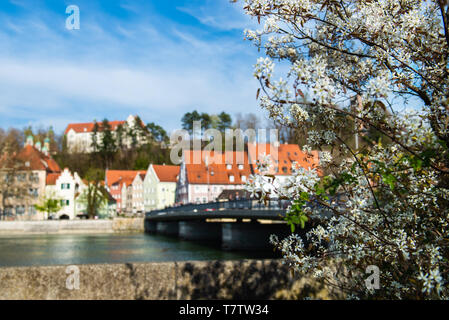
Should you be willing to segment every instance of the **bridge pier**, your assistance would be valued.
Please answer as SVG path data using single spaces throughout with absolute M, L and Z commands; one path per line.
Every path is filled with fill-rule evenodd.
M 186 240 L 201 241 L 220 242 L 222 238 L 222 224 L 219 222 L 192 221 L 179 221 L 179 238 Z
M 242 222 L 236 222 L 234 223 L 223 223 L 222 228 L 222 248 L 226 250 L 264 250 L 272 248 L 272 246 L 269 242 L 269 238 L 271 234 L 275 234 L 280 238 L 289 235 L 289 228 L 284 224 L 274 223 L 276 224 L 263 224 L 256 222 L 250 222 L 246 223 Z
M 178 236 L 179 230 L 179 223 L 176 221 L 160 221 L 158 222 L 157 223 L 156 230 L 158 234 L 173 236 Z
M 144 231 L 147 233 L 156 233 L 157 231 L 157 222 L 151 221 L 147 219 L 144 219 Z

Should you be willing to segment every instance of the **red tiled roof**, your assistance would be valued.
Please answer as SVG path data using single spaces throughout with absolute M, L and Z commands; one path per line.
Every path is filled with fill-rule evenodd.
M 116 182 L 119 183 L 121 185 L 126 184 L 124 185 L 128 186 L 132 185 L 132 183 L 134 179 L 135 178 L 130 178 L 126 177 L 128 178 L 124 178 L 121 180 Z
M 20 163 L 21 167 L 20 170 L 43 170 L 49 173 L 57 173 L 62 171 L 59 166 L 54 159 L 37 150 L 34 146 L 26 145 L 19 153 L 13 156 L 11 160 L 16 163 Z M 3 164 L 7 166 L 11 164 L 9 164 Z
M 46 179 L 46 185 L 55 185 L 58 178 L 60 177 L 61 173 L 48 173 Z
M 106 175 L 106 179 L 109 187 L 116 183 L 121 183 L 126 180 L 130 180 L 132 182 L 138 173 L 139 174 L 146 173 L 146 171 L 142 170 L 138 171 L 134 170 L 107 170 Z
M 66 129 L 64 134 L 67 134 L 72 128 L 76 133 L 89 132 L 93 132 L 94 128 L 94 122 L 91 122 L 87 123 L 77 123 L 69 124 Z M 111 127 L 111 131 L 115 131 L 119 125 L 123 125 L 127 122 L 125 121 L 110 121 L 109 124 Z M 98 122 L 99 127 L 99 131 L 103 130 L 102 129 L 102 122 Z
M 180 167 L 179 166 L 171 165 L 153 165 L 153 168 L 157 176 L 161 182 L 175 182 L 177 181 L 177 177 L 180 171 Z
M 209 160 L 208 171 L 206 167 L 205 160 L 206 152 L 201 153 L 201 151 L 186 151 L 184 155 L 186 160 L 186 158 L 191 160 L 186 163 L 187 178 L 190 184 L 229 184 L 242 184 L 247 183 L 241 179 L 245 175 L 247 180 L 251 172 L 251 171 L 246 152 L 235 152 L 215 153 L 211 152 L 209 158 L 219 159 L 221 164 L 213 163 Z M 201 156 L 201 164 L 193 164 L 194 160 L 200 154 Z M 238 159 L 243 159 L 243 168 L 239 169 L 240 164 L 235 161 Z M 230 169 L 227 168 L 226 160 L 230 160 Z M 233 183 L 230 178 L 231 176 L 235 177 Z
M 306 169 L 316 168 L 319 162 L 318 151 L 312 151 L 312 155 L 308 156 L 305 152 L 301 151 L 298 145 L 294 144 L 280 144 L 277 150 L 277 156 L 275 150 L 272 150 L 273 146 L 270 144 L 258 144 L 250 143 L 248 146 L 248 153 L 255 172 L 257 173 L 256 164 L 257 160 L 261 160 L 263 153 L 271 156 L 272 168 L 269 173 L 275 175 L 291 175 L 292 162 L 297 162 L 298 165 Z

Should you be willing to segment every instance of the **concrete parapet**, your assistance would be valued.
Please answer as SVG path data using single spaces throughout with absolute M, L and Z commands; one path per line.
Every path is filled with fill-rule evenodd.
M 243 260 L 239 261 L 216 261 L 118 264 L 78 265 L 79 285 L 78 289 L 67 287 L 68 277 L 73 277 L 73 268 L 68 270 L 66 266 L 52 266 L 0 268 L 0 299 L 93 299 L 97 300 L 108 299 L 120 300 L 125 299 L 263 299 L 285 298 L 282 292 L 291 292 L 293 288 L 297 294 L 293 297 L 286 297 L 296 299 L 305 297 L 318 298 L 332 298 L 336 296 L 334 292 L 316 282 L 311 278 L 297 274 L 293 276 L 287 266 L 282 264 L 280 260 Z

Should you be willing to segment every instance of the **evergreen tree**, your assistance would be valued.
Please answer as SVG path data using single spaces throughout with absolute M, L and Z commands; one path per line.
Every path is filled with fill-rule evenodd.
M 100 129 L 98 122 L 95 119 L 94 121 L 94 125 L 92 133 L 92 142 L 91 144 L 92 150 L 94 154 L 98 152 L 100 148 L 99 142 L 98 140 L 98 136 Z
M 108 168 L 112 162 L 116 152 L 116 144 L 115 139 L 111 130 L 111 127 L 108 120 L 104 119 L 102 123 L 101 131 L 102 129 L 102 134 L 99 153 L 103 163 L 104 169 Z
M 147 124 L 147 128 L 149 131 L 153 140 L 157 142 L 167 142 L 168 140 L 168 136 L 165 130 L 160 126 L 152 122 Z
M 217 129 L 223 132 L 227 129 L 231 127 L 232 123 L 232 119 L 230 115 L 224 112 L 220 112 L 222 113 L 218 114 L 219 121 L 218 122 Z
M 192 112 L 185 113 L 181 120 L 182 124 L 182 128 L 186 130 L 191 134 L 193 133 L 193 122 L 196 121 L 201 121 L 202 119 L 201 115 L 195 110 Z

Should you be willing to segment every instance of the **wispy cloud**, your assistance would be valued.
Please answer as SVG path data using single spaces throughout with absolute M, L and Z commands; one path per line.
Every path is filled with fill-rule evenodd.
M 194 1 L 182 7 L 178 7 L 179 10 L 188 14 L 195 18 L 201 23 L 210 27 L 222 30 L 242 30 L 249 27 L 255 27 L 257 23 L 248 16 L 244 14 L 243 8 L 243 1 L 232 3 L 228 0 L 208 0 L 200 2 Z
M 201 12 L 215 17 L 209 29 L 200 24 L 196 25 L 155 12 L 150 12 L 128 2 L 121 2 L 119 14 L 105 13 L 85 1 L 81 8 L 81 30 L 70 32 L 64 28 L 64 11 L 59 15 L 53 8 L 37 7 L 16 15 L 0 14 L 0 21 L 8 21 L 10 25 L 1 23 L 0 31 L 0 126 L 6 127 L 12 125 L 53 125 L 61 132 L 67 123 L 75 121 L 87 121 L 97 118 L 122 119 L 131 113 L 141 115 L 144 120 L 157 122 L 170 130 L 178 127 L 183 113 L 196 109 L 213 113 L 225 110 L 233 114 L 244 110 L 255 112 L 259 110 L 255 99 L 256 83 L 252 78 L 252 66 L 257 54 L 250 44 L 243 42 L 241 29 L 222 25 L 222 30 L 236 30 L 228 32 L 215 32 L 213 24 L 223 18 L 213 15 L 218 11 L 207 2 Z M 229 14 L 230 22 L 233 15 L 239 20 L 241 13 L 231 7 Z M 122 10 L 131 13 L 132 17 L 122 15 Z M 218 7 L 223 7 L 226 1 L 218 2 Z

